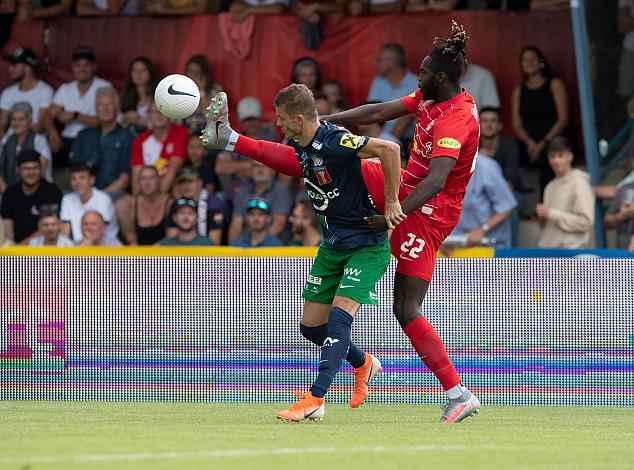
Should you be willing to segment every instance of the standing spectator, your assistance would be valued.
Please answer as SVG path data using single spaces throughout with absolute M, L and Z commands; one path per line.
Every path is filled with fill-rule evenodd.
M 346 0 L 337 0 L 325 2 L 316 2 L 297 0 L 292 0 L 291 5 L 291 11 L 300 18 L 302 38 L 305 46 L 309 49 L 317 49 L 323 40 L 323 32 L 322 30 L 323 18 L 324 14 L 343 13 L 345 9 Z
M 108 226 L 107 233 L 112 238 L 116 238 L 119 230 L 113 204 L 108 194 L 94 187 L 95 177 L 92 173 L 92 168 L 85 162 L 75 162 L 70 169 L 70 184 L 72 192 L 64 195 L 62 199 L 60 217 L 63 222 L 62 233 L 70 237 L 76 242 L 80 242 L 82 238 L 82 218 L 85 213 L 92 210 L 100 213 Z
M 619 0 L 618 7 L 618 14 L 617 19 L 619 32 L 624 35 L 622 46 L 622 50 L 619 68 L 619 93 L 624 98 L 631 98 L 634 94 L 634 0 Z
M 152 101 L 149 108 L 150 129 L 136 137 L 133 142 L 131 159 L 132 171 L 132 194 L 138 194 L 138 173 L 142 166 L 157 166 L 161 180 L 160 190 L 165 193 L 170 193 L 177 172 L 183 166 L 186 159 L 186 146 L 188 138 L 188 133 L 185 127 L 173 123 L 159 111 L 157 105 Z
M 475 64 L 469 64 L 461 77 L 461 85 L 473 98 L 478 108 L 482 109 L 487 107 L 500 108 L 500 102 L 494 75 L 487 69 Z
M 192 79 L 197 85 L 200 93 L 200 101 L 197 110 L 189 117 L 184 120 L 184 124 L 188 129 L 190 134 L 194 134 L 198 135 L 206 125 L 205 111 L 210 99 L 224 89 L 221 85 L 213 81 L 212 70 L 207 58 L 203 55 L 194 55 L 188 61 L 185 67 L 185 75 Z
M 617 240 L 616 247 L 622 249 L 627 249 L 629 245 L 630 240 L 634 234 L 634 182 L 621 187 L 618 191 L 616 196 L 612 201 L 604 217 L 605 229 L 612 229 L 616 228 L 617 232 Z
M 42 211 L 39 215 L 38 222 L 38 231 L 41 235 L 30 239 L 29 246 L 36 247 L 50 246 L 65 247 L 75 246 L 72 240 L 61 233 L 61 225 L 59 215 L 55 212 L 46 212 Z
M 41 167 L 47 181 L 52 182 L 51 152 L 45 137 L 40 134 L 36 134 L 31 127 L 31 107 L 27 102 L 19 103 L 13 106 L 10 116 L 10 132 L 5 135 L 0 144 L 0 194 L 6 191 L 7 186 L 17 183 L 19 179 L 16 167 L 17 156 L 23 150 L 33 150 L 39 155 Z
M 88 127 L 95 126 L 99 123 L 96 117 L 95 100 L 96 91 L 101 88 L 112 87 L 110 82 L 95 76 L 96 66 L 96 58 L 91 48 L 87 46 L 79 46 L 73 51 L 71 68 L 75 80 L 61 85 L 53 97 L 53 103 L 49 110 L 51 117 L 65 126 L 62 132 L 63 147 L 58 157 L 61 164 L 66 164 L 74 141 L 80 131 Z
M 405 52 L 401 44 L 391 43 L 382 46 L 377 57 L 376 67 L 378 75 L 373 79 L 367 101 L 384 102 L 395 100 L 408 95 L 418 88 L 418 78 L 406 68 Z M 409 140 L 413 135 L 414 116 L 406 116 L 399 119 L 391 120 L 385 123 L 384 130 L 403 140 Z
M 209 193 L 203 186 L 197 172 L 193 169 L 189 167 L 184 167 L 179 172 L 176 179 L 177 198 L 182 198 L 194 200 L 197 204 L 198 218 L 198 231 L 201 236 L 205 236 L 212 240 L 215 244 L 220 244 L 224 222 L 225 204 L 213 193 Z M 167 233 L 169 237 L 176 235 L 176 223 L 170 216 L 167 223 L 168 228 Z M 172 214 L 177 207 L 172 206 Z
M 563 133 L 569 123 L 569 108 L 566 87 L 560 78 L 555 77 L 543 53 L 536 46 L 525 46 L 520 53 L 520 66 L 523 77 L 522 84 L 514 89 L 512 94 L 513 126 L 514 132 L 523 145 L 529 162 L 533 164 L 538 164 L 540 168 L 540 184 L 542 191 L 553 176 L 545 150 L 548 142 Z
M 271 169 L 261 163 L 252 161 L 253 183 L 244 188 L 235 198 L 233 210 L 233 217 L 229 229 L 229 243 L 233 242 L 244 230 L 245 226 L 244 224 L 247 206 L 248 202 L 257 197 L 267 200 L 267 204 L 269 204 L 272 220 L 269 229 L 269 233 L 275 236 L 279 236 L 285 228 L 288 216 L 291 212 L 293 199 L 289 189 L 279 184 L 275 179 L 275 172 Z
M 177 235 L 173 237 L 165 239 L 158 244 L 165 246 L 209 246 L 214 244 L 208 238 L 201 235 L 197 232 L 198 220 L 198 206 L 195 200 L 184 198 L 179 198 L 174 204 L 172 213 L 172 217 L 175 223 L 177 230 Z
M 19 102 L 27 102 L 32 108 L 32 124 L 36 132 L 42 132 L 47 131 L 51 144 L 56 152 L 61 146 L 61 139 L 52 121 L 48 116 L 47 111 L 51 104 L 53 96 L 53 90 L 50 85 L 36 77 L 35 72 L 37 65 L 37 58 L 34 52 L 27 48 L 18 48 L 9 56 L 3 58 L 10 63 L 8 70 L 9 78 L 14 83 L 3 90 L 0 96 L 0 139 L 3 135 L 8 123 L 8 114 L 15 104 Z
M 149 116 L 148 118 L 149 105 L 153 98 L 158 81 L 158 77 L 154 63 L 147 57 L 141 56 L 133 59 L 130 64 L 126 80 L 124 84 L 121 96 L 121 110 L 123 114 L 122 121 L 126 126 L 137 134 L 146 130 L 149 124 Z
M 293 64 L 291 76 L 291 83 L 305 84 L 313 93 L 314 96 L 320 91 L 322 80 L 319 65 L 315 59 L 308 57 L 302 57 Z
M 292 238 L 288 244 L 290 246 L 319 246 L 322 240 L 322 236 L 320 228 L 320 223 L 316 213 L 313 209 L 312 204 L 309 200 L 305 200 L 296 204 L 289 218 L 291 228 Z
M 500 109 L 496 108 L 485 107 L 480 110 L 480 140 L 479 155 L 485 155 L 494 159 L 500 165 L 505 179 L 517 202 L 517 207 L 510 217 L 512 232 L 511 242 L 513 247 L 517 245 L 520 214 L 525 213 L 527 206 L 527 200 L 523 183 L 520 176 L 519 155 L 519 149 L 516 141 L 502 134 L 503 124 Z
M 536 211 L 542 231 L 538 244 L 541 248 L 587 248 L 591 246 L 595 201 L 594 193 L 589 181 L 589 175 L 581 170 L 571 168 L 574 157 L 571 144 L 566 138 L 561 136 L 553 139 L 548 146 L 548 159 L 556 178 L 547 184 L 544 194 L 544 204 L 537 204 Z
M 128 240 L 129 244 L 138 245 L 154 245 L 164 238 L 166 234 L 167 222 L 172 202 L 172 198 L 167 194 L 159 192 L 159 176 L 158 171 L 155 166 L 143 166 L 139 172 L 139 193 L 135 196 L 131 214 L 131 218 L 135 229 L 135 236 L 132 240 Z
M 271 209 L 270 205 L 266 199 L 258 198 L 253 198 L 247 202 L 246 209 L 246 222 L 247 230 L 235 239 L 231 244 L 233 246 L 247 248 L 253 248 L 283 246 L 280 240 L 269 233 L 269 227 L 271 223 Z
M 28 244 L 29 237 L 39 235 L 37 224 L 41 207 L 47 206 L 52 210 L 59 209 L 62 197 L 61 191 L 54 185 L 43 179 L 39 154 L 32 150 L 24 150 L 18 155 L 17 162 L 18 171 L 20 178 L 20 182 L 8 187 L 3 195 L 0 206 L 0 214 L 3 220 L 6 237 L 18 243 Z
M 463 209 L 458 224 L 451 235 L 467 235 L 467 246 L 479 245 L 485 237 L 495 240 L 495 246 L 506 248 L 511 247 L 511 225 L 509 217 L 517 205 L 517 201 L 506 183 L 500 165 L 492 158 L 479 153 L 476 157 L 476 164 L 463 201 Z
M 18 0 L 17 17 L 18 21 L 24 22 L 41 19 L 52 18 L 58 16 L 67 15 L 71 12 L 72 0 L 47 0 L 43 1 L 39 0 Z
M 108 233 L 107 227 L 108 225 L 102 214 L 98 211 L 94 210 L 87 210 L 81 218 L 81 231 L 82 237 L 78 245 L 85 246 L 121 246 L 121 242 L 115 237 Z

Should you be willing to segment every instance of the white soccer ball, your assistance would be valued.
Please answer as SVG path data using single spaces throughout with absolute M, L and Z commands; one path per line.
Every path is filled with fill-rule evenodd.
M 173 74 L 162 79 L 156 87 L 154 99 L 160 112 L 171 119 L 176 120 L 184 119 L 192 115 L 198 107 L 200 102 L 200 93 L 198 87 L 193 80 L 186 76 L 178 74 Z

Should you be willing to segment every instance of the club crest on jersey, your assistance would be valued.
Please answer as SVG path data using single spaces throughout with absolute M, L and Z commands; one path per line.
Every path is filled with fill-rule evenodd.
M 357 149 L 359 146 L 361 139 L 361 137 L 349 133 L 347 134 L 343 134 L 340 141 L 340 145 L 351 149 Z
M 462 148 L 460 142 L 453 138 L 447 137 L 443 137 L 445 138 L 442 138 L 437 141 L 437 145 L 440 147 L 451 149 L 458 149 Z
M 326 167 L 320 166 L 322 167 L 317 167 L 313 168 L 313 170 L 315 174 L 318 181 L 319 185 L 324 185 L 329 183 L 332 182 L 331 176 L 330 175 Z
M 313 161 L 316 166 L 322 166 L 323 164 L 323 160 L 322 158 L 317 156 L 312 156 L 314 157 L 311 157 Z

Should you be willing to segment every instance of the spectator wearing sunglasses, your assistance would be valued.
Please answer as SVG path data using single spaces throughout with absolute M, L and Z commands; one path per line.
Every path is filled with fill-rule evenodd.
M 276 237 L 270 234 L 268 230 L 272 220 L 270 203 L 265 199 L 256 197 L 249 200 L 246 206 L 246 221 L 247 229 L 243 234 L 238 236 L 232 243 L 232 246 L 247 248 L 272 247 L 283 246 L 283 243 Z
M 197 229 L 198 223 L 198 205 L 195 200 L 187 198 L 179 198 L 174 204 L 172 208 L 172 217 L 177 229 L 177 235 L 173 237 L 162 240 L 159 244 L 165 246 L 208 246 L 213 244 L 210 239 L 199 234 Z

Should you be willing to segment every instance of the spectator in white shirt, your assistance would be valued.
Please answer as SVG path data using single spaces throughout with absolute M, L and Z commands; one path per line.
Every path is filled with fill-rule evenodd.
M 96 92 L 99 88 L 113 87 L 110 82 L 95 76 L 96 62 L 94 53 L 89 46 L 79 46 L 73 52 L 71 68 L 75 80 L 61 85 L 53 97 L 53 103 L 50 109 L 50 115 L 65 126 L 62 132 L 63 147 L 57 158 L 62 165 L 66 163 L 75 138 L 79 132 L 87 127 L 93 127 L 98 125 L 95 106 Z
M 40 213 L 38 221 L 38 230 L 42 235 L 32 238 L 29 242 L 29 246 L 36 247 L 50 246 L 65 247 L 75 246 L 72 240 L 61 233 L 61 223 L 58 214 L 55 212 L 46 212 L 44 211 Z
M 500 102 L 495 80 L 493 74 L 487 69 L 475 64 L 468 64 L 460 80 L 462 87 L 473 97 L 477 107 L 481 109 L 489 107 L 494 108 L 500 108 Z
M 108 225 L 102 214 L 100 212 L 93 210 L 88 210 L 81 218 L 82 241 L 77 244 L 83 246 L 122 246 L 121 242 L 116 237 L 109 234 L 107 229 Z
M 72 191 L 62 197 L 60 218 L 63 222 L 62 233 L 71 237 L 76 242 L 81 242 L 82 238 L 81 220 L 84 214 L 91 210 L 99 212 L 108 225 L 107 234 L 112 238 L 116 238 L 119 231 L 114 207 L 108 194 L 94 187 L 95 179 L 91 167 L 84 162 L 77 162 L 70 167 L 70 183 Z

